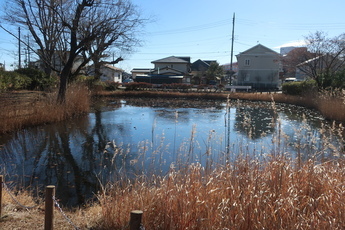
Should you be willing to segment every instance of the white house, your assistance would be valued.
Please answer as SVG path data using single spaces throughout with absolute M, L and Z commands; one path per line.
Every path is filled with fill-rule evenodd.
M 100 76 L 100 80 L 103 81 L 110 81 L 115 82 L 122 83 L 122 79 L 124 70 L 121 69 L 107 64 L 102 66 L 100 72 L 103 74 Z
M 237 79 L 235 84 L 237 85 L 250 86 L 257 89 L 275 89 L 279 87 L 280 83 L 279 77 L 279 73 L 281 68 L 280 61 L 280 54 L 260 44 L 259 44 L 247 50 L 236 55 L 238 63 L 238 74 Z

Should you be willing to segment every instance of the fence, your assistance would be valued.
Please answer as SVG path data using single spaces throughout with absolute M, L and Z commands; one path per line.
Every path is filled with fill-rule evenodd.
M 54 222 L 54 205 L 60 212 L 65 219 L 75 230 L 81 229 L 75 225 L 69 217 L 65 214 L 57 201 L 55 197 L 55 185 L 50 185 L 46 186 L 45 195 L 45 211 L 44 226 L 44 230 L 51 230 L 55 227 L 53 226 Z M 133 210 L 130 214 L 130 221 L 128 225 L 130 230 L 143 230 L 144 228 L 142 224 L 142 219 L 143 211 L 139 210 Z M 29 207 L 22 205 L 14 198 L 5 184 L 3 175 L 0 175 L 0 220 L 3 215 L 3 189 L 5 189 L 12 199 L 21 206 L 27 209 L 34 208 L 38 206 Z

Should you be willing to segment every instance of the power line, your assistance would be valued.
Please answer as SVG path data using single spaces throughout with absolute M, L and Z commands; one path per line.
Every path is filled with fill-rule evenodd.
M 193 32 L 201 30 L 209 29 L 223 26 L 228 25 L 231 23 L 231 19 L 226 19 L 224 20 L 218 21 L 205 24 L 198 25 L 187 27 L 180 28 L 169 30 L 152 32 L 151 31 L 150 36 L 155 35 L 163 35 L 176 34 L 180 33 Z

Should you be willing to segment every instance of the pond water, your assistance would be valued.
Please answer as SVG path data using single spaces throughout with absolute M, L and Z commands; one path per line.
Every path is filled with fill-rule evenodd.
M 200 162 L 203 166 L 211 168 L 227 162 L 232 162 L 240 155 L 250 156 L 255 159 L 263 159 L 269 156 L 282 155 L 293 158 L 297 156 L 304 160 L 315 157 L 321 160 L 339 157 L 343 149 L 342 129 L 338 125 L 326 121 L 317 112 L 296 106 L 257 102 L 231 101 L 228 105 L 225 101 L 146 99 L 114 99 L 98 101 L 88 115 L 74 120 L 25 129 L 0 137 L 0 172 L 4 175 L 9 186 L 30 187 L 39 191 L 46 185 L 56 185 L 56 195 L 66 207 L 82 204 L 100 190 L 101 185 L 140 175 L 163 174 L 172 168 L 178 168 L 191 163 Z

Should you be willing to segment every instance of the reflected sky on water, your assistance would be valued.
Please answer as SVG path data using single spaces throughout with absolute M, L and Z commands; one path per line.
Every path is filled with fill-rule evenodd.
M 83 203 L 100 189 L 100 184 L 105 185 L 109 182 L 113 182 L 143 174 L 148 175 L 167 172 L 171 168 L 178 168 L 190 163 L 199 162 L 204 166 L 212 168 L 219 164 L 232 161 L 241 154 L 259 159 L 272 155 L 285 154 L 290 157 L 300 156 L 303 161 L 315 155 L 319 158 L 332 158 L 339 155 L 343 147 L 343 142 L 334 132 L 334 127 L 316 112 L 295 106 L 287 105 L 272 105 L 272 103 L 233 101 L 228 105 L 223 101 L 192 100 L 132 99 L 97 101 L 89 115 L 68 121 L 25 129 L 0 138 L 0 172 L 6 176 L 7 183 L 11 186 L 17 185 L 34 188 L 42 188 L 47 185 L 57 185 L 56 195 L 64 205 L 73 206 Z

